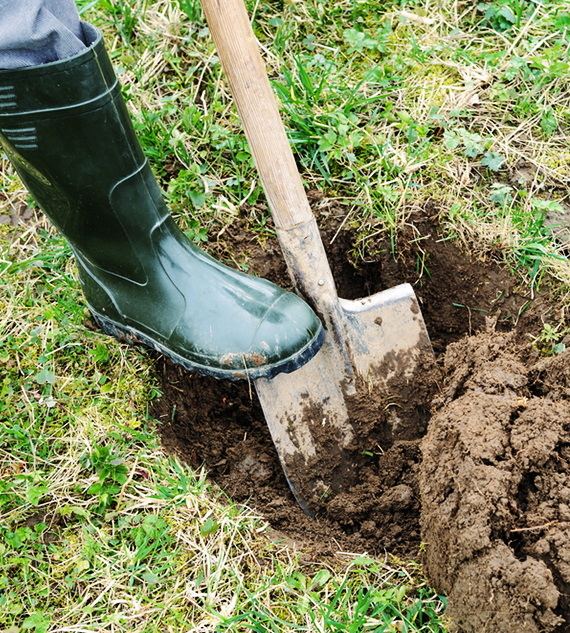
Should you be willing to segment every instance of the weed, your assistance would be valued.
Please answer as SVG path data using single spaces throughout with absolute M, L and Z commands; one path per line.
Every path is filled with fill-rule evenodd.
M 369 36 L 365 33 L 356 29 L 352 28 L 344 31 L 343 35 L 345 40 L 349 46 L 348 51 L 349 54 L 356 52 L 360 52 L 364 49 L 375 50 L 378 46 L 378 41 L 374 38 Z
M 520 29 L 524 18 L 528 17 L 532 14 L 534 7 L 532 3 L 526 0 L 497 0 L 490 4 L 479 4 L 477 8 L 484 13 L 483 23 L 488 25 L 495 30 L 499 32 L 506 32 L 513 28 Z
M 203 176 L 207 169 L 207 165 L 200 165 L 193 164 L 190 170 L 181 170 L 176 178 L 170 181 L 168 188 L 168 194 L 173 210 L 188 206 L 188 203 L 192 204 L 197 211 L 204 206 L 206 199 L 206 195 L 210 193 L 209 184 L 207 180 Z
M 562 330 L 561 329 L 561 324 L 555 327 L 551 326 L 550 324 L 546 323 L 538 336 L 534 338 L 533 343 L 536 350 L 543 356 L 550 356 L 562 353 L 567 348 L 561 340 L 567 332 Z
M 87 492 L 90 494 L 98 495 L 99 503 L 97 510 L 101 512 L 110 506 L 113 500 L 121 490 L 121 486 L 125 484 L 127 479 L 128 470 L 124 464 L 124 460 L 120 457 L 111 453 L 111 449 L 106 446 L 95 446 L 93 450 L 90 454 L 84 454 L 79 461 L 84 468 L 93 470 L 99 477 L 99 481 L 91 485 Z
M 445 144 L 450 150 L 461 146 L 464 155 L 470 158 L 474 158 L 485 151 L 492 143 L 492 139 L 483 139 L 479 134 L 470 132 L 462 127 L 460 127 L 455 130 L 449 130 L 444 133 Z

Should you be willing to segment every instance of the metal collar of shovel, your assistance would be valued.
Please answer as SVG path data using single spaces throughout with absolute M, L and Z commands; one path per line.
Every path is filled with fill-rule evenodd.
M 245 8 L 241 0 L 200 0 L 242 122 L 271 211 L 284 257 L 296 289 L 312 306 L 321 318 L 326 330 L 325 342 L 317 355 L 308 363 L 291 374 L 281 374 L 270 380 L 258 379 L 255 384 L 271 434 L 288 481 L 299 504 L 309 516 L 329 490 L 341 491 L 355 479 L 347 454 L 356 436 L 349 417 L 347 401 L 361 387 L 371 385 L 386 386 L 392 379 L 411 380 L 423 353 L 432 354 L 429 338 L 412 286 L 405 284 L 365 298 L 352 301 L 339 299 L 317 225 L 308 202 Z M 321 467 L 330 457 L 337 466 L 333 471 Z

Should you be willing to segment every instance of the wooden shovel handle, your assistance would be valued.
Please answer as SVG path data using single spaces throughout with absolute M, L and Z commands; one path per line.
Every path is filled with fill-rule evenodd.
M 282 229 L 288 229 L 310 220 L 313 216 L 301 181 L 257 44 L 242 0 L 200 0 L 224 70 L 227 78 L 257 167 L 276 227 Z

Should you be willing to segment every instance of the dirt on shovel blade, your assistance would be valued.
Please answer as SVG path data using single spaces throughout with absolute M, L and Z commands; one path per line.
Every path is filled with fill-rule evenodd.
M 329 209 L 323 237 L 341 298 L 356 299 L 408 281 L 413 285 L 436 353 L 436 361 L 425 358 L 412 385 L 393 385 L 388 392 L 367 391 L 349 402 L 352 423 L 359 429 L 358 442 L 352 446 L 351 465 L 357 475 L 350 490 L 323 495 L 315 520 L 306 517 L 289 490 L 253 387 L 245 383 L 227 383 L 191 374 L 159 358 L 163 395 L 153 409 L 164 448 L 195 467 L 206 466 L 210 476 L 232 500 L 254 506 L 271 524 L 271 538 L 302 546 L 305 559 L 314 560 L 344 552 L 423 559 L 428 579 L 436 589 L 447 592 L 454 630 L 478 633 L 485 631 L 570 631 L 568 526 L 570 501 L 567 479 L 570 382 L 567 369 L 570 359 L 563 354 L 543 361 L 529 351 L 527 331 L 536 332 L 555 314 L 556 306 L 543 298 L 531 298 L 527 288 L 519 289 L 507 270 L 464 254 L 455 245 L 440 241 L 439 227 L 429 207 L 411 221 L 419 231 L 402 232 L 396 258 L 387 240 L 373 243 L 374 254 L 356 268 L 350 263 L 355 237 L 338 229 L 344 217 Z M 253 238 L 234 226 L 225 231 L 230 243 L 217 245 L 218 257 L 230 252 L 234 261 L 247 261 L 252 271 L 290 289 L 290 283 L 277 245 L 269 239 L 262 249 Z M 476 337 L 493 315 L 494 331 Z M 402 425 L 394 428 L 394 410 Z

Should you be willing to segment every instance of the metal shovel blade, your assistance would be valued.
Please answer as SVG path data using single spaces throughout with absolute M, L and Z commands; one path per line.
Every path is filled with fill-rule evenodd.
M 351 462 L 345 455 L 355 438 L 355 432 L 351 425 L 347 403 L 356 390 L 355 381 L 347 381 L 345 369 L 336 342 L 328 330 L 323 348 L 309 363 L 293 373 L 280 375 L 270 380 L 260 379 L 255 384 L 273 440 L 290 486 L 298 502 L 307 514 L 330 492 L 338 492 L 349 485 L 356 473 L 351 472 Z M 374 385 L 385 387 L 396 377 L 399 381 L 412 379 L 422 353 L 433 354 L 423 319 L 412 287 L 407 283 L 356 301 L 339 299 L 352 357 L 351 361 L 361 386 Z M 323 471 L 323 462 L 329 465 Z

